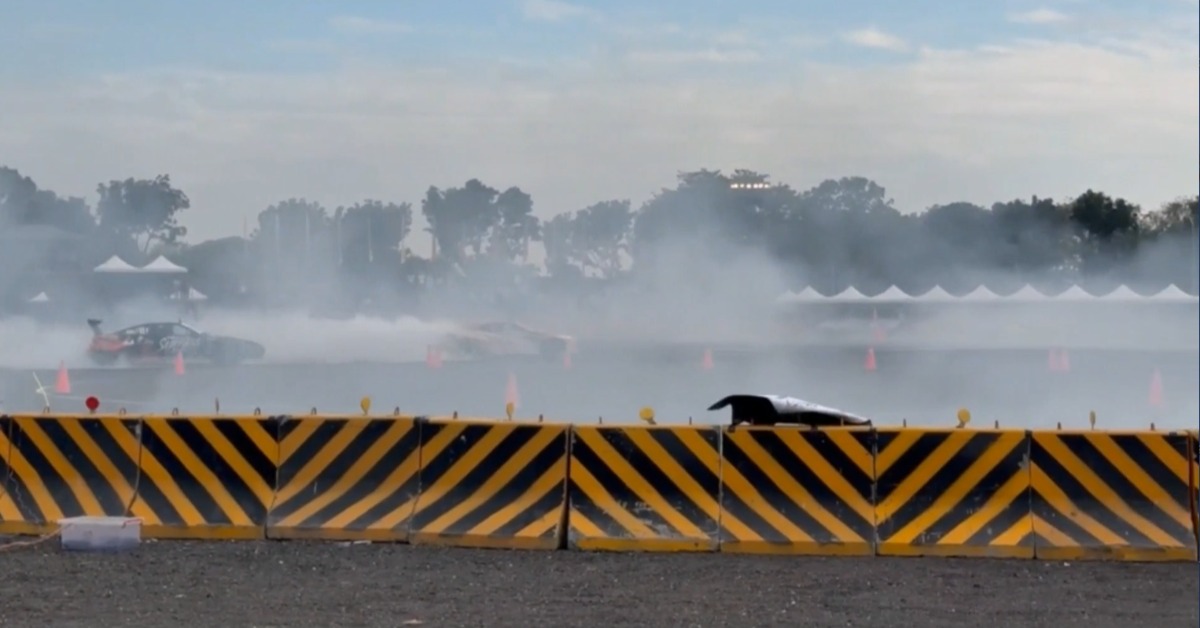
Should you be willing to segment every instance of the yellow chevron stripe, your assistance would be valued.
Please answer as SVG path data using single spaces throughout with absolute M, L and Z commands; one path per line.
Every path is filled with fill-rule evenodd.
M 989 498 L 987 502 L 975 511 L 951 531 L 942 537 L 940 543 L 951 545 L 968 543 L 969 539 L 990 524 L 998 512 L 1007 505 L 1025 496 L 1030 488 L 1030 478 L 1026 472 L 1015 474 L 1006 481 L 994 495 Z M 994 540 L 992 545 L 1014 545 L 1033 532 L 1032 519 L 1026 513 L 1022 518 Z M 954 491 L 952 486 L 948 493 Z
M 875 509 L 875 513 L 877 524 L 882 524 L 891 518 L 900 508 L 913 499 L 941 468 L 955 456 L 967 443 L 971 436 L 969 432 L 950 432 L 944 441 L 907 476 L 891 492 Z M 894 450 L 898 447 L 900 438 L 907 433 L 901 433 L 886 450 Z M 914 434 L 911 442 L 917 441 L 918 435 Z M 896 459 L 904 452 L 897 452 Z
M 883 449 L 876 453 L 873 472 L 881 476 L 891 469 L 903 454 L 910 450 L 927 431 L 914 429 L 897 432 L 893 432 L 894 436 L 890 443 Z
M 656 532 L 626 509 L 619 507 L 619 502 L 596 478 L 584 465 L 572 465 L 571 470 L 573 483 L 580 488 L 582 492 L 590 496 L 595 504 L 607 515 L 612 518 L 634 537 L 643 538 L 651 538 L 658 536 Z M 579 525 L 585 523 L 592 526 L 589 536 L 600 538 L 607 535 L 604 531 L 585 519 L 577 511 L 571 513 L 571 519 L 572 525 Z
M 199 483 L 206 488 L 208 493 L 229 520 L 233 526 L 247 526 L 252 525 L 228 489 L 215 474 L 177 434 L 163 422 L 170 419 L 160 419 L 152 421 L 147 421 L 146 425 Z M 201 517 L 194 522 L 188 521 L 189 525 L 200 526 L 207 522 Z M 143 460 L 153 455 L 147 451 L 142 451 Z M 183 500 L 190 501 L 186 491 L 179 496 Z M 231 452 L 222 451 L 222 457 L 228 459 Z
M 727 465 L 722 468 L 722 479 L 725 489 L 739 495 L 745 503 L 769 524 L 788 538 L 801 543 L 810 543 L 814 542 L 811 536 L 801 528 L 790 521 L 733 465 Z M 749 437 L 744 444 L 739 438 L 739 445 L 750 455 L 762 461 L 762 470 L 779 486 L 785 488 L 797 486 L 795 481 Z M 760 535 L 745 523 L 736 519 L 729 510 L 722 510 L 721 526 L 736 539 L 757 539 Z M 793 500 L 803 506 L 811 497 L 807 499 Z M 790 494 L 799 494 L 793 488 Z
M 1042 446 L 1080 482 L 1096 499 L 1120 518 L 1129 522 L 1143 532 L 1153 541 L 1163 547 L 1179 546 L 1178 542 L 1132 508 L 1087 465 L 1076 456 L 1057 438 L 1047 438 L 1041 441 Z
M 82 508 L 83 513 L 102 514 L 103 510 L 96 497 L 86 485 L 81 483 L 81 475 L 71 464 L 63 453 L 44 432 L 36 419 L 24 418 L 18 418 L 16 423 L 26 437 L 43 455 L 71 492 Z
M 1190 512 L 1185 511 L 1176 500 L 1160 485 L 1136 462 L 1125 453 L 1110 436 L 1098 435 L 1091 439 L 1092 444 L 1111 462 L 1115 465 L 1143 496 L 1160 507 L 1172 518 L 1184 526 L 1190 525 Z M 1186 484 L 1186 464 L 1180 465 L 1180 455 L 1170 447 L 1166 440 L 1161 438 L 1149 439 L 1169 452 L 1170 456 L 1158 458 L 1173 472 L 1183 471 L 1181 481 Z M 1150 444 L 1146 438 L 1139 438 L 1143 443 Z
M 368 471 L 380 463 L 388 450 L 395 446 L 410 428 L 406 426 L 404 429 L 390 429 L 384 432 L 381 438 L 375 441 L 332 486 L 306 503 L 276 525 L 280 527 L 296 526 L 342 496 L 364 477 Z M 352 519 L 367 511 L 356 504 L 344 512 Z M 349 424 L 338 433 L 338 437 L 347 432 L 361 432 L 365 425 Z M 323 448 L 322 452 L 331 451 L 326 463 L 331 462 L 340 450 L 331 450 L 332 445 Z
M 708 536 L 692 522 L 684 516 L 619 453 L 597 432 L 593 432 L 584 439 L 615 473 L 626 481 L 630 488 L 643 503 L 647 504 L 685 537 L 704 538 Z M 640 430 L 632 429 L 628 431 L 635 434 Z
M 353 440 L 365 428 L 366 422 L 361 423 L 347 423 L 320 449 L 319 453 L 306 462 L 286 484 L 278 489 L 275 498 L 276 503 L 282 503 L 292 500 L 301 491 L 308 490 L 319 475 Z M 315 420 L 297 420 L 297 426 L 280 442 L 281 462 L 290 460 L 304 443 L 316 432 L 322 422 Z
M 262 503 L 270 504 L 274 494 L 274 486 L 269 486 L 258 477 L 256 472 L 231 442 L 217 428 L 215 424 L 207 420 L 193 421 L 197 429 L 213 447 L 225 462 L 230 465 L 235 474 L 244 479 L 253 495 Z M 239 514 L 244 514 L 240 506 L 233 506 Z
M 866 431 L 845 429 L 846 430 L 828 430 L 824 432 L 837 447 L 841 451 L 856 465 L 859 471 L 868 476 L 873 476 L 875 472 L 875 464 L 873 452 L 868 449 L 856 436 L 866 434 Z M 868 511 L 865 515 L 869 518 L 873 516 L 873 511 L 871 505 L 867 504 Z M 851 488 L 848 494 L 855 493 Z
M 961 508 L 961 501 L 973 487 L 979 484 L 1003 459 L 1008 453 L 1001 442 L 995 446 L 990 447 L 978 458 L 926 508 L 916 517 L 887 537 L 890 543 L 913 543 L 937 521 L 957 507 Z M 994 515 L 995 509 L 980 509 L 976 514 Z M 958 438 L 962 443 L 954 443 L 960 448 L 967 443 L 969 435 L 962 433 L 967 438 Z M 926 462 L 931 460 L 948 461 L 948 457 L 941 459 L 931 456 Z M 938 450 L 950 450 L 947 445 Z M 942 542 L 949 542 L 943 537 Z M 1023 487 L 1018 484 L 1018 490 Z
M 422 528 L 422 532 L 430 534 L 442 534 L 452 524 L 481 506 L 483 502 L 509 484 L 517 473 L 532 462 L 537 453 L 562 435 L 556 430 L 544 429 L 538 431 L 533 438 L 520 449 L 517 454 L 507 460 L 482 484 L 475 490 L 471 496 L 447 511 Z M 473 534 L 494 532 L 496 528 L 518 515 L 526 507 L 523 502 L 518 501 L 506 505 L 470 532 Z M 460 465 L 465 460 L 471 460 L 476 468 L 488 451 L 481 446 L 471 448 L 472 456 L 460 459 Z M 495 435 L 499 438 L 504 438 L 516 430 L 505 427 L 489 429 L 489 436 Z M 551 477 L 551 487 L 555 482 L 555 478 Z

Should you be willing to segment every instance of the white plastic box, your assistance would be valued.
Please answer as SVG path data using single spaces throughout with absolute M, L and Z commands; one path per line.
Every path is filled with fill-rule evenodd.
M 75 551 L 93 551 L 115 552 L 131 550 L 141 545 L 141 518 L 82 516 L 62 519 L 58 521 L 61 531 L 61 545 L 64 550 Z

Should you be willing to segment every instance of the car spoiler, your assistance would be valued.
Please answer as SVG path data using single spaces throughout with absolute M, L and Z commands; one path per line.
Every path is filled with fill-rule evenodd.
M 102 321 L 99 319 L 87 319 L 87 323 L 93 332 L 94 335 L 100 335 L 103 333 L 101 329 L 100 325 Z
M 796 398 L 773 395 L 757 395 L 742 394 L 727 396 L 709 407 L 708 411 L 716 411 L 727 407 L 731 408 L 731 425 L 735 426 L 744 423 L 751 425 L 796 424 L 817 427 L 846 426 L 867 427 L 872 425 L 871 420 L 863 417 Z

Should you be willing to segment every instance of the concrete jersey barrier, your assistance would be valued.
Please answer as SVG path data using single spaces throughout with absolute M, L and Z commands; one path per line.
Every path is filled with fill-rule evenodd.
M 140 517 L 147 538 L 300 538 L 428 543 L 472 547 L 630 551 L 690 551 L 830 555 L 994 556 L 1064 560 L 1197 561 L 1197 503 L 1200 499 L 1200 446 L 1196 432 L 1098 431 L 605 425 L 585 426 L 539 422 L 398 416 L 24 416 L 0 416 L 0 534 L 33 535 L 52 533 L 62 518 L 87 515 Z

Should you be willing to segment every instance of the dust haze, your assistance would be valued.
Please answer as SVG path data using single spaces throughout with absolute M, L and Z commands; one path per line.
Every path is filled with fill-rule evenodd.
M 346 293 L 370 294 L 374 286 L 341 284 L 325 293 L 329 275 L 306 279 L 303 268 L 286 268 L 292 284 L 318 296 L 305 307 L 252 301 L 235 307 L 203 304 L 193 313 L 152 298 L 132 298 L 110 307 L 84 306 L 54 317 L 12 316 L 0 322 L 0 366 L 8 371 L 6 404 L 38 405 L 30 370 L 49 383 L 61 362 L 73 374 L 75 390 L 52 403 L 71 406 L 84 394 L 96 394 L 133 412 L 210 412 L 218 402 L 223 412 L 355 412 L 360 396 L 371 396 L 377 409 L 432 415 L 501 416 L 510 378 L 519 385 L 518 415 L 570 421 L 632 421 L 641 406 L 654 407 L 661 423 L 725 421 L 703 409 L 727 393 L 789 394 L 871 417 L 881 424 L 951 425 L 957 408 L 971 408 L 978 422 L 1006 426 L 1084 426 L 1091 410 L 1109 427 L 1193 427 L 1197 411 L 1197 307 L 1193 304 L 1104 303 L 782 304 L 779 295 L 825 281 L 829 270 L 781 260 L 762 244 L 730 242 L 724 220 L 703 221 L 700 211 L 685 231 L 659 238 L 619 277 L 564 294 L 532 287 L 533 281 L 504 282 L 506 267 L 475 271 L 473 280 L 428 288 L 417 301 L 337 302 Z M 168 366 L 93 368 L 82 352 L 91 336 L 85 319 L 100 318 L 106 330 L 157 320 L 185 322 L 207 332 L 254 340 L 267 347 L 264 360 L 225 369 L 196 363 L 180 378 Z M 439 369 L 427 365 L 428 350 L 465 323 L 512 319 L 535 329 L 574 337 L 577 345 L 567 364 L 562 356 L 504 355 L 474 360 L 448 359 Z M 1053 293 L 1074 284 L 1059 273 L 1019 273 L 979 265 L 948 267 L 938 274 L 960 294 L 980 284 L 1006 295 L 1029 283 Z M 1189 261 L 1177 239 L 1141 247 L 1119 266 L 1137 273 L 1092 273 L 1084 287 L 1102 294 L 1133 277 L 1170 276 Z M 1146 390 L 1157 370 L 1169 397 L 1166 409 L 1149 409 Z M 1049 372 L 1047 353 L 1067 349 L 1072 361 L 1070 373 Z M 871 295 L 887 287 L 861 273 L 842 282 Z M 927 242 L 895 240 L 887 245 L 898 257 L 923 249 Z M 854 242 L 825 241 L 827 249 L 853 249 Z M 873 372 L 863 366 L 869 348 L 878 360 Z M 1146 293 L 1162 288 L 1147 281 L 1131 287 Z M 904 289 L 919 294 L 939 281 Z M 706 350 L 714 358 L 710 369 L 701 362 Z M 872 322 L 885 329 L 886 338 L 877 337 Z

